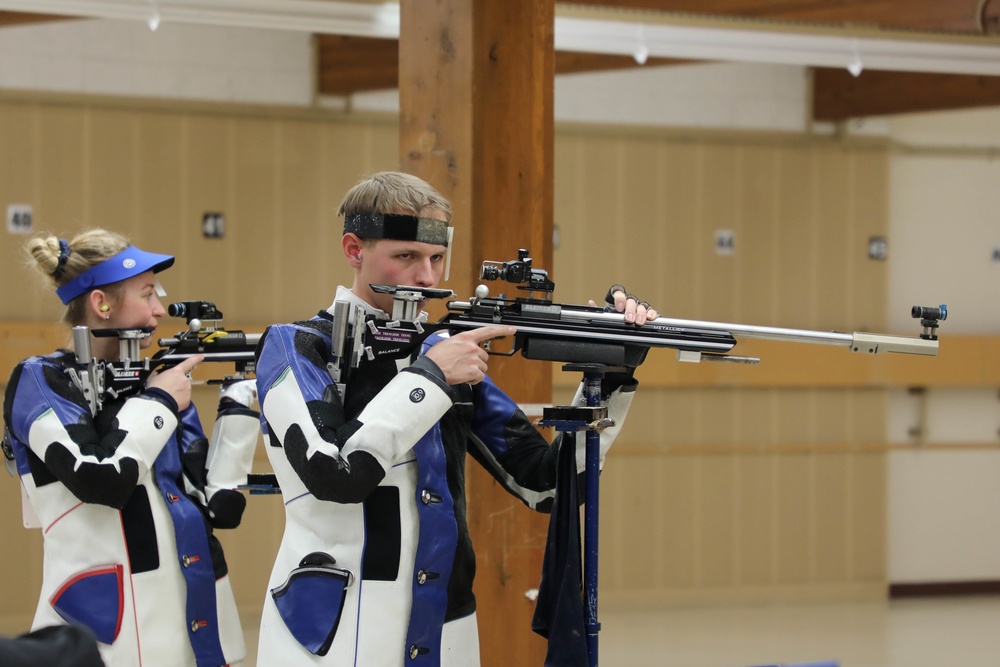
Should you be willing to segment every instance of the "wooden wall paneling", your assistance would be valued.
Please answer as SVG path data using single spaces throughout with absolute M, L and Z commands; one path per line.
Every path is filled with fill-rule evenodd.
M 738 584 L 736 562 L 737 506 L 739 499 L 737 488 L 738 471 L 735 456 L 703 456 L 700 463 L 701 481 L 698 498 L 700 502 L 698 538 L 700 563 L 698 584 L 709 589 L 731 587 Z
M 663 202 L 661 166 L 662 144 L 630 138 L 624 141 L 620 158 L 618 193 L 620 199 L 617 232 L 604 235 L 608 242 L 608 250 L 602 255 L 613 269 L 613 279 L 606 284 L 589 284 L 591 298 L 600 304 L 610 284 L 620 283 L 630 292 L 652 303 L 665 303 L 659 289 L 663 268 L 658 261 L 660 247 L 664 246 L 666 230 L 661 222 L 663 215 Z
M 608 575 L 602 578 L 602 586 L 612 590 L 639 590 L 650 585 L 661 557 L 655 538 L 658 524 L 662 523 L 664 508 L 654 503 L 660 482 L 658 478 L 657 455 L 647 456 L 622 457 L 612 463 L 606 460 L 605 470 L 610 464 L 616 468 L 614 476 L 602 475 L 601 493 L 603 498 L 615 497 L 615 503 L 603 505 L 609 510 L 601 512 L 600 553 L 600 571 Z
M 103 228 L 119 232 L 130 238 L 136 238 L 143 226 L 139 221 L 139 202 L 138 115 L 134 110 L 92 107 L 85 110 L 85 142 L 82 166 L 84 177 L 84 214 L 87 226 Z
M 36 229 L 61 235 L 68 238 L 95 224 L 87 218 L 86 203 L 88 199 L 83 168 L 86 142 L 86 124 L 84 114 L 77 108 L 57 106 L 39 105 L 37 109 L 36 131 L 33 137 L 36 148 L 37 160 L 35 173 L 37 205 L 34 212 Z M 58 298 L 50 293 L 38 299 L 37 306 L 31 310 L 39 320 L 56 320 L 62 316 L 64 309 Z
M 178 287 L 167 295 L 173 300 L 207 300 L 213 302 L 224 313 L 226 325 L 235 320 L 247 321 L 249 317 L 240 312 L 235 299 L 236 283 L 226 267 L 247 265 L 242 257 L 237 255 L 233 234 L 240 235 L 233 227 L 246 224 L 236 216 L 236 195 L 235 188 L 237 164 L 232 130 L 235 119 L 222 115 L 189 113 L 184 115 L 182 126 L 184 161 L 181 187 L 182 197 L 181 221 L 183 226 L 191 226 L 191 233 L 186 235 L 185 256 L 178 258 L 177 276 L 169 276 L 171 283 L 180 279 Z M 200 229 L 205 213 L 222 213 L 226 221 L 226 235 L 223 239 L 205 237 Z M 248 290 L 258 284 L 259 278 L 254 267 L 255 276 L 246 278 L 244 284 Z M 212 276 L 207 282 L 204 276 Z
M 33 104 L 0 103 L 0 166 L 0 209 L 6 217 L 7 207 L 12 204 L 29 204 L 33 206 L 35 216 L 34 225 L 36 230 L 40 223 L 37 184 L 37 171 L 38 153 L 35 141 L 38 118 L 37 109 Z M 0 237 L 0 286 L 24 285 L 25 289 L 7 289 L 4 300 L 0 300 L 0 319 L 35 319 L 42 316 L 41 299 L 44 289 L 41 282 L 32 279 L 25 267 L 25 261 L 22 248 L 29 235 L 13 235 L 5 232 Z
M 22 522 L 21 499 L 21 488 L 18 480 L 9 478 L 0 483 L 0 502 L 5 509 L 0 515 L 0 530 L 5 537 L 0 542 L 0 565 L 8 575 L 4 583 L 4 594 L 0 603 L 0 633 L 7 636 L 18 635 L 28 631 L 37 605 L 42 579 L 42 535 L 40 529 L 24 529 Z
M 694 390 L 700 405 L 694 416 L 700 421 L 700 427 L 695 442 L 700 444 L 713 445 L 723 443 L 739 442 L 738 391 L 723 387 Z
M 754 450 L 759 451 L 769 448 L 777 441 L 777 421 L 780 415 L 780 405 L 777 399 L 777 392 L 772 389 L 757 389 L 755 390 L 739 390 L 735 391 L 737 421 L 736 426 L 736 439 Z
M 888 400 L 889 390 L 880 388 L 863 389 L 853 389 L 849 395 L 851 409 L 854 419 L 851 441 L 862 445 L 882 442 L 886 439 L 888 431 Z
M 553 214 L 554 234 L 559 238 L 553 249 L 553 264 L 550 276 L 556 284 L 555 300 L 566 303 L 579 302 L 587 290 L 583 287 L 589 280 L 586 264 L 579 259 L 584 256 L 584 247 L 588 241 L 588 236 L 585 232 L 587 221 L 586 190 L 584 176 L 586 164 L 585 139 L 573 133 L 563 132 L 556 135 L 554 142 L 554 171 L 557 176 L 553 192 L 554 210 Z
M 184 165 L 186 160 L 184 141 L 184 119 L 181 114 L 150 111 L 136 113 L 135 145 L 133 151 L 135 158 L 135 218 L 130 239 L 138 246 L 153 252 L 172 254 L 177 258 L 174 266 L 159 278 L 167 293 L 164 304 L 192 298 L 214 299 L 210 294 L 184 299 L 184 290 L 174 289 L 183 284 L 183 277 L 197 276 L 201 270 L 202 281 L 205 276 L 221 277 L 222 271 L 212 271 L 219 265 L 199 266 L 190 262 L 189 251 L 194 234 L 200 234 L 201 220 L 184 216 Z M 156 336 L 170 335 L 184 329 L 184 321 L 168 317 L 164 319 Z M 219 306 L 225 314 L 225 304 L 220 302 Z
M 813 580 L 813 545 L 817 528 L 812 508 L 815 503 L 812 494 L 814 483 L 814 454 L 790 454 L 777 457 L 775 466 L 776 506 L 775 573 L 779 585 L 807 585 Z
M 850 390 L 834 388 L 832 389 L 813 389 L 817 409 L 814 414 L 814 422 L 812 444 L 833 445 L 852 442 L 853 430 L 853 421 L 852 402 L 850 398 Z
M 678 391 L 667 388 L 646 387 L 640 378 L 640 389 L 633 400 L 628 419 L 622 429 L 620 437 L 626 442 L 650 446 L 661 446 L 667 448 L 674 444 L 686 444 L 699 441 L 701 431 L 700 420 L 702 405 L 696 392 L 685 390 Z M 665 351 L 661 354 L 671 354 Z
M 815 526 L 813 552 L 815 563 L 815 583 L 846 583 L 850 581 L 849 562 L 851 543 L 849 538 L 851 518 L 847 513 L 851 487 L 851 453 L 838 452 L 827 454 L 814 454 L 816 469 L 811 491 L 815 499 Z
M 851 241 L 849 275 L 854 286 L 851 322 L 839 325 L 843 327 L 849 326 L 862 331 L 884 331 L 888 320 L 888 261 L 870 259 L 867 254 L 870 237 L 888 238 L 889 212 L 888 207 L 889 178 L 888 153 L 883 150 L 856 150 L 852 156 L 852 189 L 857 210 L 854 214 L 854 231 Z M 892 242 L 888 239 L 891 258 Z
M 352 185 L 363 176 L 379 170 L 399 169 L 399 130 L 396 122 L 388 123 L 384 122 L 366 121 L 364 128 L 365 145 L 366 149 L 361 164 L 362 169 L 351 181 L 349 185 Z M 468 225 L 470 235 L 472 221 L 462 221 L 463 226 Z M 352 131 L 349 127 L 345 127 L 345 132 Z
M 818 251 L 815 256 L 815 269 L 817 273 L 817 315 L 816 328 L 824 330 L 838 330 L 851 321 L 851 309 L 854 285 L 848 273 L 855 212 L 851 173 L 853 162 L 849 153 L 836 147 L 816 151 L 818 187 L 814 203 L 817 213 L 817 229 Z
M 628 287 L 659 309 L 665 307 L 670 303 L 672 269 L 668 262 L 667 250 L 672 242 L 668 219 L 670 190 L 665 186 L 670 168 L 668 161 L 668 145 L 659 141 L 655 146 L 655 153 L 650 168 L 654 177 L 650 192 L 643 195 L 651 199 L 651 212 L 646 214 L 645 224 L 650 227 L 649 248 L 637 245 L 635 249 L 648 268 L 645 280 L 641 285 Z
M 657 465 L 658 480 L 655 498 L 659 500 L 652 513 L 657 523 L 653 528 L 660 560 L 656 581 L 661 590 L 692 588 L 697 584 L 700 576 L 701 554 L 698 538 L 701 524 L 699 510 L 702 485 L 700 472 L 701 457 L 689 455 L 661 457 Z M 649 535 L 649 527 L 635 532 L 635 536 Z
M 664 316 L 688 319 L 701 318 L 702 271 L 697 250 L 704 241 L 700 217 L 701 200 L 699 187 L 701 151 L 698 142 L 662 142 L 663 177 L 658 191 L 663 205 L 664 244 L 658 250 L 657 257 L 663 271 L 662 284 L 650 294 L 657 300 L 648 299 Z
M 814 328 L 818 306 L 815 268 L 815 256 L 819 249 L 817 244 L 815 196 L 816 180 L 813 154 L 808 150 L 796 147 L 782 147 L 778 149 L 779 163 L 777 168 L 778 208 L 776 212 L 778 255 L 776 270 L 777 290 L 781 297 L 774 299 L 774 322 L 760 322 L 774 326 L 797 328 Z
M 849 497 L 850 507 L 848 511 L 852 519 L 850 539 L 852 547 L 849 554 L 852 577 L 855 581 L 867 581 L 883 584 L 887 582 L 888 520 L 887 475 L 888 457 L 882 452 L 858 452 L 853 455 L 852 485 Z
M 583 168 L 585 213 L 585 225 L 573 233 L 580 235 L 580 253 L 575 259 L 582 264 L 580 270 L 583 277 L 580 285 L 573 285 L 567 297 L 558 297 L 571 302 L 586 303 L 589 298 L 599 302 L 609 286 L 620 281 L 622 266 L 616 259 L 621 256 L 620 248 L 631 231 L 633 223 L 623 218 L 622 188 L 624 160 L 623 149 L 620 139 L 598 136 L 587 142 Z M 557 284 L 560 290 L 565 286 Z
M 276 231 L 277 249 L 282 258 L 279 282 L 281 292 L 271 316 L 283 320 L 303 319 L 312 316 L 318 309 L 329 306 L 333 298 L 332 266 L 345 264 L 340 248 L 341 228 L 332 229 L 323 223 L 322 195 L 324 184 L 320 181 L 322 160 L 321 145 L 316 139 L 318 128 L 312 121 L 282 121 L 277 126 L 277 205 L 272 225 Z
M 777 219 L 778 203 L 777 152 L 772 146 L 747 146 L 741 150 L 739 199 L 737 204 L 744 231 L 737 240 L 738 265 L 739 276 L 736 282 L 737 296 L 731 318 L 735 322 L 766 324 L 775 321 L 774 311 L 782 293 L 781 286 L 777 280 L 777 268 L 782 259 L 778 254 Z
M 670 444 L 700 444 L 705 442 L 703 423 L 706 417 L 706 406 L 710 415 L 715 415 L 713 406 L 707 406 L 699 391 L 670 391 L 662 392 L 662 398 L 651 394 L 650 402 L 654 411 L 660 410 L 664 416 L 665 428 L 656 434 Z M 643 397 L 643 392 L 637 393 L 637 398 Z
M 811 389 L 783 390 L 777 392 L 776 442 L 781 445 L 793 445 L 813 442 L 815 437 L 815 423 L 817 408 L 817 403 L 815 391 Z
M 252 267 L 256 282 L 255 289 L 234 292 L 231 310 L 247 321 L 272 321 L 280 310 L 280 306 L 286 290 L 282 279 L 283 271 L 291 268 L 292 262 L 281 239 L 285 225 L 279 219 L 277 152 L 279 139 L 277 124 L 268 120 L 238 118 L 232 124 L 229 130 L 232 134 L 233 194 L 232 213 L 227 215 L 226 241 L 231 244 L 242 265 Z
M 744 261 L 742 243 L 745 232 L 740 204 L 742 193 L 743 148 L 735 145 L 710 143 L 702 146 L 702 161 L 699 165 L 698 196 L 701 200 L 700 221 L 701 234 L 696 247 L 691 250 L 702 260 L 701 320 L 730 321 L 735 311 L 738 296 L 737 281 Z M 731 230 L 735 235 L 736 251 L 730 255 L 719 255 L 715 248 L 715 233 L 720 230 Z
M 766 586 L 772 584 L 773 572 L 775 525 L 776 515 L 774 509 L 774 456 L 751 454 L 733 457 L 738 471 L 737 484 L 737 497 L 734 548 L 737 560 L 737 580 L 740 586 Z
M 39 158 L 37 168 L 39 209 L 35 211 L 38 223 L 47 229 L 67 233 L 82 230 L 94 223 L 86 217 L 85 203 L 89 200 L 84 168 L 89 130 L 87 116 L 79 108 L 41 105 L 38 109 L 37 148 Z

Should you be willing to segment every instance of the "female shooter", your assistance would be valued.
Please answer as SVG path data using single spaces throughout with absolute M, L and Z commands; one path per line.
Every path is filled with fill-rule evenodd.
M 191 396 L 189 372 L 201 359 L 200 354 L 153 376 L 131 396 L 106 394 L 93 415 L 88 396 L 101 390 L 92 380 L 105 372 L 80 362 L 74 349 L 60 349 L 50 354 L 28 358 L 15 367 L 4 400 L 5 444 L 43 533 L 43 582 L 33 628 L 65 623 L 85 626 L 96 636 L 103 660 L 110 666 L 180 666 L 215 667 L 239 664 L 246 654 L 223 551 L 212 529 L 238 526 L 246 501 L 236 488 L 249 470 L 259 430 L 257 412 L 249 408 L 256 397 L 252 380 L 225 387 L 211 441 L 206 438 Z M 118 362 L 118 336 L 91 336 L 97 330 L 149 331 L 139 347 L 149 347 L 158 320 L 165 315 L 157 273 L 173 265 L 175 257 L 142 251 L 112 231 L 90 230 L 68 242 L 51 236 L 30 239 L 25 251 L 67 307 L 63 323 L 87 328 L 93 359 Z

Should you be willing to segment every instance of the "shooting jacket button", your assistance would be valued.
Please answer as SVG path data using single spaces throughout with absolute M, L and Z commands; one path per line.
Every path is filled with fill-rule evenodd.
M 433 572 L 429 572 L 425 570 L 419 570 L 416 576 L 416 580 L 419 585 L 423 585 L 429 580 L 439 579 L 440 574 Z
M 165 492 L 165 497 L 168 503 L 172 504 L 179 501 L 180 497 L 169 492 Z
M 409 655 L 410 659 L 416 659 L 420 655 L 429 653 L 430 649 L 426 647 L 422 647 L 414 644 L 409 647 Z
M 433 503 L 441 503 L 442 497 L 432 493 L 429 490 L 425 489 L 421 493 L 421 501 L 426 505 Z
M 191 565 L 200 561 L 200 557 L 196 555 L 194 556 L 184 555 L 181 557 L 181 561 L 184 568 L 188 568 Z
M 192 633 L 196 632 L 200 629 L 208 626 L 208 621 L 204 620 L 192 620 L 190 626 L 191 631 Z

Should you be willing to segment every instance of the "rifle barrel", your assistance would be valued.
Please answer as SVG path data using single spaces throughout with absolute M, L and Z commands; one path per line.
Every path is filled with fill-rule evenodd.
M 853 352 L 872 354 L 889 352 L 936 356 L 938 348 L 937 338 L 912 337 L 858 332 L 850 333 L 774 327 L 718 322 L 659 317 L 648 321 L 644 327 L 669 331 L 699 330 L 730 334 L 737 337 L 848 347 Z M 624 315 L 616 312 L 604 312 L 594 309 L 577 309 L 563 305 L 559 311 L 559 319 L 566 321 L 583 322 L 604 322 L 618 324 L 624 323 Z M 448 304 L 449 309 L 456 311 L 472 311 L 472 302 L 453 301 Z

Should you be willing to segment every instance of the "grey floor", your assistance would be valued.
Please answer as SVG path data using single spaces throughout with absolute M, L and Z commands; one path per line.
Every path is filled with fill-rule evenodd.
M 602 609 L 600 613 L 599 663 L 607 667 L 732 667 L 834 661 L 841 667 L 1000 667 L 1000 596 L 986 596 L 877 602 L 721 607 L 700 607 L 634 611 Z M 255 667 L 257 631 L 254 619 L 245 619 L 246 637 L 250 654 L 243 667 Z

